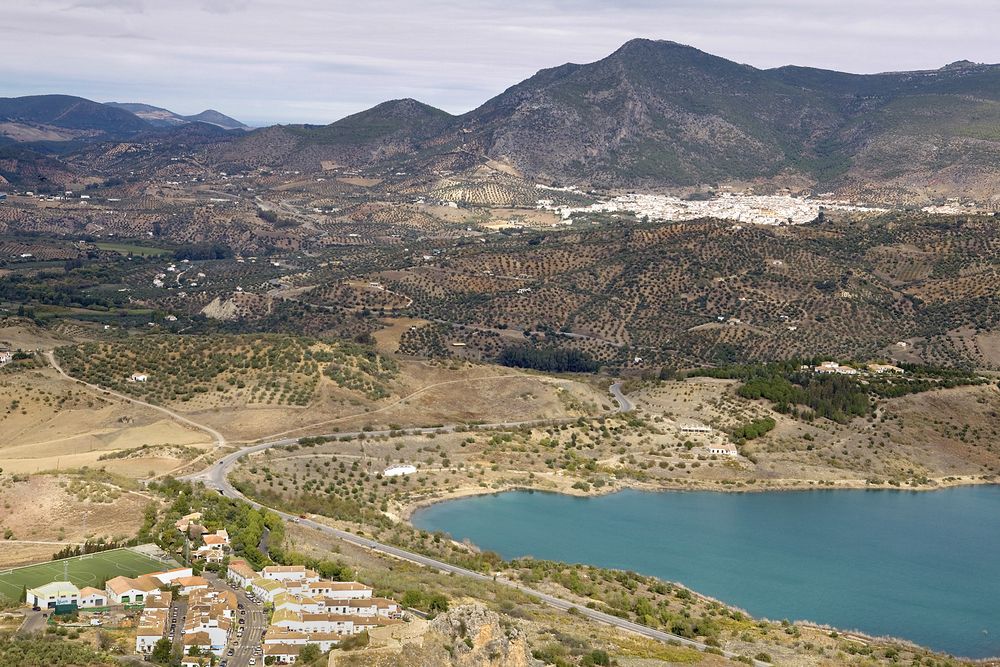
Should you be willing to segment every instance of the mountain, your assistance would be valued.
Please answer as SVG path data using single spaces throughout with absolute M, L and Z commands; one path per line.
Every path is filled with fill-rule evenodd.
M 0 98 L 0 135 L 19 142 L 56 142 L 107 136 L 122 137 L 133 135 L 149 129 L 150 125 L 130 112 L 105 105 L 82 98 L 64 95 L 39 95 L 13 98 Z
M 739 64 L 679 43 L 636 39 L 597 62 L 546 68 L 462 116 L 452 116 L 412 100 L 392 101 L 326 126 L 286 126 L 261 130 L 225 147 L 225 159 L 317 170 L 325 162 L 353 167 L 392 166 L 398 161 L 439 166 L 444 158 L 461 167 L 472 161 L 503 163 L 530 179 L 611 187 L 711 185 L 742 182 L 827 188 L 874 196 L 931 197 L 957 194 L 986 197 L 1000 195 L 1000 66 L 959 61 L 938 70 L 861 75 L 791 66 L 765 70 Z
M 455 122 L 455 117 L 441 110 L 411 99 L 391 100 L 326 126 L 306 125 L 273 126 L 254 131 L 237 141 L 220 146 L 214 157 L 217 161 L 257 166 L 279 164 L 308 170 L 334 165 L 354 166 L 378 163 L 411 155 L 428 147 L 433 148 L 447 141 Z
M 105 105 L 128 111 L 156 127 L 174 127 L 194 122 L 200 122 L 218 126 L 224 129 L 249 129 L 248 126 L 232 118 L 212 109 L 205 110 L 198 114 L 187 116 L 181 115 L 166 109 L 142 103 L 129 103 L 109 102 Z

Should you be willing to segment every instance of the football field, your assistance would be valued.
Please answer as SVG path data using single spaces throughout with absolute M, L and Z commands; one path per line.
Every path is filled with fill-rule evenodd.
M 117 576 L 131 577 L 169 569 L 175 566 L 126 548 L 123 548 L 55 561 L 51 561 L 10 569 L 0 569 L 0 596 L 13 600 L 19 600 L 24 587 L 31 588 L 51 582 L 67 579 L 80 588 L 87 586 L 101 587 L 102 582 Z

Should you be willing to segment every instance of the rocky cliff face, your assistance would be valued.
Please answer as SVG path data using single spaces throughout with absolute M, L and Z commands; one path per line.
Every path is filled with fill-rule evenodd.
M 385 633 L 385 637 L 381 637 L 378 630 L 373 632 L 370 647 L 352 652 L 333 651 L 330 656 L 330 667 L 394 667 L 404 665 L 408 667 L 534 667 L 539 664 L 531 655 L 525 636 L 519 629 L 483 605 L 474 604 L 462 606 L 436 618 L 430 623 L 415 621 L 412 630 L 422 628 L 423 632 Z

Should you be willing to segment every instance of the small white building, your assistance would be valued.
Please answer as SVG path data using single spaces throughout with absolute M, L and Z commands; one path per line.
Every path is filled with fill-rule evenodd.
M 708 450 L 710 454 L 720 455 L 733 457 L 737 457 L 739 454 L 738 449 L 733 445 L 726 443 L 724 444 L 713 444 L 708 446 Z
M 148 378 L 147 374 L 137 373 L 133 373 L 129 379 L 132 382 L 139 382 L 143 383 L 147 382 Z
M 413 474 L 417 472 L 417 468 L 412 465 L 397 465 L 386 468 L 383 472 L 383 477 L 388 477 L 403 476 Z
M 90 587 L 85 587 L 80 590 L 80 598 L 79 607 L 84 608 L 88 608 L 107 607 L 109 601 L 106 592 L 96 588 Z

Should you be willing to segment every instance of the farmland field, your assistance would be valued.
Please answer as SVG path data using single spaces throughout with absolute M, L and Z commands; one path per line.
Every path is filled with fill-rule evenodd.
M 104 242 L 97 242 L 95 245 L 102 250 L 112 251 L 124 255 L 129 255 L 147 257 L 153 257 L 165 255 L 171 252 L 165 249 L 124 243 Z
M 126 548 L 96 553 L 58 561 L 50 561 L 8 570 L 0 570 L 0 596 L 15 600 L 19 599 L 24 586 L 32 587 L 63 579 L 65 566 L 69 581 L 80 587 L 89 586 L 99 586 L 103 581 L 118 576 L 132 577 L 168 569 L 174 565 L 157 560 L 149 556 Z

